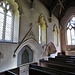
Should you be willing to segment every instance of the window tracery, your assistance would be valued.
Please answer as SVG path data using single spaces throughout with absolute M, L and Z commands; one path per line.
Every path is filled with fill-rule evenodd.
M 16 10 L 14 12 L 13 7 L 12 7 L 13 5 L 11 5 L 11 3 L 8 1 L 7 0 L 2 0 L 0 1 L 0 40 L 1 42 L 14 42 L 15 39 L 15 37 L 17 37 L 18 38 L 18 36 L 16 36 L 16 34 L 15 34 L 15 21 L 19 21 L 19 17 L 18 16 L 19 16 L 19 14 L 17 15 L 17 19 L 15 19 L 15 15 L 16 15 Z M 19 26 L 19 23 L 16 25 Z M 17 8 L 16 6 L 15 8 Z M 18 29 L 17 32 L 18 32 Z M 18 42 L 16 41 L 16 42 Z M 18 11 L 19 12 L 19 11 Z M 16 39 L 17 40 L 17 39 Z
M 67 39 L 68 45 L 75 45 L 75 17 L 74 17 L 68 22 L 67 29 Z

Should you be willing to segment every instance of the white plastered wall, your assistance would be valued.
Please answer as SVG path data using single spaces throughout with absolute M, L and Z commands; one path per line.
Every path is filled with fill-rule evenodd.
M 36 41 L 39 42 L 39 26 L 38 19 L 41 13 L 42 14 L 43 14 L 46 20 L 47 26 L 48 26 L 47 31 L 47 43 L 52 42 L 54 43 L 54 38 L 53 40 L 54 36 L 53 30 L 53 26 L 56 22 L 56 25 L 59 25 L 58 21 L 55 17 L 55 16 L 52 15 L 52 17 L 53 21 L 51 22 L 50 23 L 48 19 L 49 17 L 49 13 L 48 11 L 40 1 L 36 0 L 34 0 L 35 8 L 34 6 L 34 11 L 31 11 L 30 8 L 30 0 L 15 0 L 18 2 L 20 1 L 20 3 L 22 7 L 22 11 L 23 11 L 21 15 L 20 13 L 20 24 L 19 22 L 20 26 L 19 29 L 20 27 L 19 34 L 20 34 L 19 37 L 19 41 L 21 41 L 28 31 L 30 27 L 31 26 L 29 26 L 31 22 L 33 25 L 32 31 L 35 37 Z M 23 43 L 22 44 L 19 49 L 18 49 L 16 54 L 16 58 L 13 58 L 13 55 L 15 50 L 18 45 L 19 44 L 0 44 L 0 52 L 3 53 L 3 57 L 0 62 L 0 71 L 2 71 L 7 70 L 12 68 L 17 67 L 17 55 L 18 51 L 20 51 L 23 46 L 27 45 L 33 50 L 34 54 L 34 61 L 37 62 L 41 55 L 42 52 L 43 54 L 43 50 L 41 50 L 41 47 L 36 44 L 36 42 L 35 42 L 31 39 Z M 60 51 L 60 43 L 59 41 L 59 46 L 56 46 L 57 50 Z M 59 40 L 60 42 L 60 39 Z

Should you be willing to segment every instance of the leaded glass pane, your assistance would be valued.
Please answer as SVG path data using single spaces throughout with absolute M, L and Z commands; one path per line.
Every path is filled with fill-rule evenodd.
M 70 30 L 68 28 L 67 33 L 68 45 L 71 45 L 71 37 Z
M 11 41 L 12 39 L 12 15 L 10 15 L 10 12 L 8 12 L 6 18 L 6 22 L 5 35 L 5 40 Z
M 10 11 L 9 11 L 6 13 L 8 14 L 6 15 L 11 17 L 12 15 Z
M 0 6 L 0 40 L 2 40 L 3 30 L 4 18 L 4 13 L 2 8 Z
M 57 45 L 58 38 L 57 40 L 58 37 L 57 34 L 57 27 L 55 25 L 54 30 L 54 43 Z
M 39 43 L 41 43 L 41 26 L 39 24 Z
M 72 45 L 74 45 L 75 43 L 75 36 L 73 27 L 71 31 L 72 39 Z
M 3 9 L 4 8 L 0 7 L 0 13 L 4 13 Z
M 75 23 L 75 17 L 74 17 L 72 19 Z
M 9 9 L 9 5 L 7 5 L 7 11 Z
M 13 22 L 13 19 L 12 19 L 12 13 L 9 11 L 10 7 L 9 7 L 9 3 L 6 0 L 4 0 L 0 2 L 0 41 L 8 41 L 9 42 L 9 41 L 12 41 L 12 22 Z M 4 10 L 6 10 L 4 11 Z M 5 9 L 4 9 L 5 8 Z
M 70 24 L 69 29 L 72 29 L 72 26 Z
M 70 23 L 68 23 L 67 28 L 69 27 Z
M 0 4 L 1 6 L 1 2 Z
M 73 36 L 72 39 L 72 45 L 75 45 L 75 36 Z
M 70 21 L 67 26 L 67 28 L 69 28 L 67 31 L 67 33 L 68 45 L 75 45 L 75 17 L 73 17 Z
M 3 3 L 3 7 L 5 7 L 5 3 Z

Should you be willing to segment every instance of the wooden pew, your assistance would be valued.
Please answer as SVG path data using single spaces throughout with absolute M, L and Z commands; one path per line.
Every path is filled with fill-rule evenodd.
M 50 68 L 49 66 L 49 68 L 36 65 L 32 64 L 30 64 L 29 69 L 29 75 L 75 75 L 75 73 L 65 71 L 56 69 L 54 68 Z
M 56 56 L 55 59 L 59 61 L 66 62 L 70 63 L 75 64 L 75 56 L 68 56 L 62 55 L 60 56 Z
M 5 75 L 18 75 L 10 71 L 5 71 Z
M 0 75 L 19 75 L 19 68 L 20 67 L 9 70 L 5 71 L 0 73 Z
M 15 68 L 8 71 L 10 71 L 18 75 L 19 75 L 20 70 L 18 66 L 17 68 Z
M 71 59 L 63 59 L 59 58 L 61 59 L 53 58 L 49 58 L 49 62 L 50 61 L 60 62 L 63 63 L 61 62 L 69 64 L 74 64 L 75 62 L 75 60 Z
M 41 59 L 43 60 L 40 60 L 40 66 L 42 66 L 48 68 L 52 68 L 64 71 L 75 73 L 75 63 L 71 63 L 63 62 L 63 60 L 59 61 L 55 59 L 52 59 L 48 61 L 46 60 Z
M 10 71 L 3 71 L 5 72 L 1 72 L 0 75 L 18 75 Z
M 0 75 L 5 75 L 5 72 L 0 72 Z
M 59 59 L 61 58 L 62 59 L 74 59 L 75 61 L 75 56 L 68 56 L 64 55 L 61 55 L 54 57 Z
M 60 55 L 62 56 L 57 56 L 54 58 L 48 58 L 49 61 L 53 61 L 51 60 L 58 62 L 62 62 L 66 63 L 73 64 L 75 63 L 75 56 L 66 56 Z

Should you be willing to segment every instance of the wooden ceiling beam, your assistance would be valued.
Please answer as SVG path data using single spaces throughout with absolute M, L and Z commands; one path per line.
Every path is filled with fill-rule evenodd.
M 49 13 L 50 11 L 50 18 L 52 14 L 52 13 L 58 2 L 58 0 L 52 0 L 50 4 Z
M 58 0 L 62 8 L 64 9 L 64 7 L 61 1 L 62 0 Z
M 44 0 L 43 4 L 47 5 L 46 4 L 47 0 Z
M 69 7 L 74 6 L 75 6 L 75 0 L 39 0 L 40 2 L 44 4 L 45 7 L 46 5 L 46 7 L 49 11 L 50 17 L 52 16 L 52 12 L 59 20 L 60 22 L 62 18 L 66 12 Z M 60 9 L 59 6 L 58 5 L 60 5 Z M 58 14 L 59 14 L 59 15 L 58 16 Z
M 63 16 L 64 16 L 66 12 L 69 7 L 75 6 L 75 1 L 71 1 L 70 3 L 70 0 L 68 0 L 65 6 L 60 15 L 59 20 L 60 22 Z

